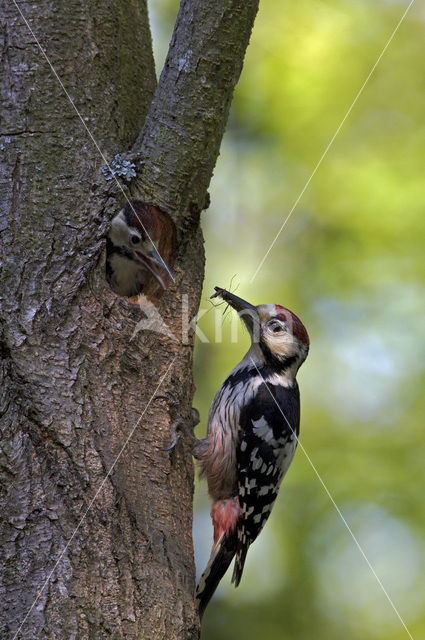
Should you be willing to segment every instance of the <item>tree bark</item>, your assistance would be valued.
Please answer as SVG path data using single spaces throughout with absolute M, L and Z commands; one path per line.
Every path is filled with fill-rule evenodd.
M 3 516 L 0 531 L 0 630 L 6 639 L 197 638 L 200 629 L 193 603 L 194 579 L 192 520 L 193 464 L 184 437 L 171 454 L 162 450 L 170 441 L 170 427 L 177 413 L 189 421 L 193 390 L 192 375 L 193 329 L 184 340 L 186 322 L 198 309 L 203 277 L 203 250 L 199 221 L 258 4 L 250 0 L 183 0 L 165 65 L 156 91 L 150 32 L 145 1 L 133 0 L 123 3 L 42 0 L 38 4 L 18 4 L 104 155 L 110 160 L 133 145 L 128 157 L 137 170 L 137 179 L 124 191 L 159 206 L 173 217 L 179 232 L 179 250 L 174 281 L 157 306 L 171 333 L 134 332 L 142 316 L 140 308 L 112 294 L 104 280 L 103 238 L 110 218 L 123 205 L 123 194 L 102 175 L 103 160 L 38 47 L 13 1 L 2 5 L 2 94 L 0 212 L 1 307 L 0 312 L 1 391 L 0 494 Z M 168 401 L 154 397 L 173 392 Z

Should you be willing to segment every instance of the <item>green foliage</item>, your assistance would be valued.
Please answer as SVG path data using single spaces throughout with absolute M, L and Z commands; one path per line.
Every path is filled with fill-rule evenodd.
M 301 442 L 306 452 L 299 448 L 267 527 L 250 551 L 243 583 L 235 592 L 226 577 L 206 615 L 203 639 L 255 638 L 400 640 L 409 637 L 317 476 L 321 477 L 414 638 L 425 635 L 424 448 L 423 414 L 424 344 L 423 312 L 425 169 L 423 10 L 414 5 L 378 65 L 253 282 L 252 276 L 301 192 L 389 38 L 408 3 L 341 0 L 285 2 L 270 0 L 262 4 L 234 101 L 231 118 L 211 187 L 212 205 L 203 217 L 207 262 L 203 309 L 215 285 L 230 287 L 254 303 L 275 302 L 291 308 L 304 319 L 311 336 L 311 353 L 299 376 L 302 399 Z M 215 343 L 215 310 L 210 311 L 198 324 L 211 343 L 197 342 L 195 370 L 196 400 L 205 427 L 209 405 L 221 381 L 247 349 L 247 337 L 240 332 L 237 344 L 231 342 L 229 316 L 223 322 L 223 343 Z M 211 535 L 205 486 L 199 485 L 196 498 L 195 539 L 199 569 L 206 563 Z M 162 3 L 162 19 L 176 15 L 176 3 Z

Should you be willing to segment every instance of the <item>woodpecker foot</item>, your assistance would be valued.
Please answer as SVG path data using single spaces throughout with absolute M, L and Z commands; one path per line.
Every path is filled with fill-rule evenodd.
M 192 422 L 192 428 L 195 428 L 200 422 L 200 415 L 198 409 L 197 409 L 194 407 L 193 406 L 191 410 Z
M 171 451 L 176 445 L 178 441 L 179 435 L 178 431 L 182 428 L 186 427 L 185 423 L 181 420 L 177 420 L 177 421 L 173 423 L 171 427 L 171 431 L 172 441 L 170 445 L 164 448 L 161 449 L 164 451 Z
M 170 406 L 174 409 L 175 409 L 179 404 L 178 400 L 176 396 L 173 392 L 170 391 L 165 394 L 160 394 L 156 395 L 153 399 L 155 401 L 160 400 L 164 401 Z
M 180 436 L 179 432 L 183 430 L 191 444 L 193 448 L 196 443 L 197 439 L 193 432 L 194 427 L 199 424 L 200 420 L 199 411 L 195 408 L 192 407 L 191 414 L 191 427 L 181 418 L 179 418 L 172 424 L 171 429 L 172 441 L 170 445 L 162 450 L 165 451 L 171 451 L 176 445 Z
M 171 433 L 172 441 L 170 445 L 162 449 L 164 451 L 170 451 L 175 447 L 178 441 L 180 434 L 179 432 L 183 430 L 187 436 L 193 448 L 197 440 L 192 430 L 199 424 L 200 420 L 199 412 L 196 408 L 192 407 L 191 412 L 191 416 L 189 420 L 183 418 L 177 410 L 179 403 L 177 396 L 172 392 L 170 391 L 163 395 L 156 395 L 154 399 L 156 401 L 158 400 L 163 401 L 168 405 L 171 415 L 175 419 L 171 427 Z

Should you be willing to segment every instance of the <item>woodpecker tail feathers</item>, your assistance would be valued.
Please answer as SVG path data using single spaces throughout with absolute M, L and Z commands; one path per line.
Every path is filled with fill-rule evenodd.
M 232 583 L 237 587 L 241 580 L 246 558 L 249 545 L 246 544 L 242 546 L 238 545 L 235 560 L 232 578 Z
M 214 545 L 211 554 L 208 564 L 199 581 L 196 591 L 196 605 L 201 620 L 206 608 L 218 585 L 231 563 L 236 552 L 237 538 L 235 533 L 228 535 L 224 532 Z

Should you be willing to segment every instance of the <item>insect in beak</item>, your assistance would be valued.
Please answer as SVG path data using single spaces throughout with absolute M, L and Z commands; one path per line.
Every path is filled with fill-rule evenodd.
M 257 308 L 253 305 L 226 290 L 219 287 L 215 287 L 215 292 L 210 298 L 220 297 L 238 312 L 239 317 L 241 318 L 249 331 L 252 339 L 254 339 L 254 336 L 258 331 L 260 323 Z

